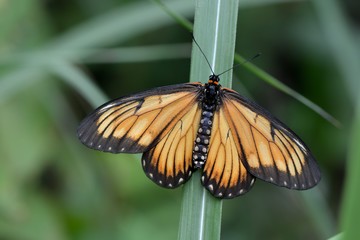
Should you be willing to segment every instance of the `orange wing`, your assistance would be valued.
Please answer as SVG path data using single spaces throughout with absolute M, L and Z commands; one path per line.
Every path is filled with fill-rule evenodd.
M 157 88 L 127 97 L 117 99 L 104 104 L 83 120 L 78 129 L 78 136 L 82 143 L 91 148 L 98 150 L 115 153 L 139 153 L 147 151 L 153 147 L 165 137 L 193 108 L 194 105 L 198 105 L 198 96 L 202 85 L 199 83 L 188 83 Z
M 241 96 L 233 90 L 224 88 L 222 91 L 222 108 L 224 109 L 225 117 L 230 126 L 232 136 L 235 140 L 237 150 L 242 154 L 241 160 L 248 171 L 254 176 L 268 182 L 281 186 L 293 189 L 307 189 L 316 185 L 320 179 L 320 172 L 315 160 L 310 151 L 300 138 L 282 123 L 265 110 L 253 102 Z
M 209 151 L 203 171 L 202 179 L 202 183 L 215 197 L 224 198 L 232 198 L 245 193 L 249 191 L 255 180 L 255 179 L 247 170 L 244 166 L 242 160 L 242 152 L 238 149 L 233 136 L 235 134 L 234 129 L 231 128 L 222 107 L 215 111 L 214 116 L 212 130 L 209 147 Z
M 186 182 L 190 177 L 192 173 L 192 152 L 199 122 L 200 121 L 201 109 L 197 103 L 190 106 L 190 110 L 182 117 L 175 122 L 175 126 L 168 131 L 168 132 L 156 146 L 143 154 L 142 161 L 143 168 L 147 176 L 158 185 L 168 188 L 174 188 Z M 177 108 L 182 108 L 183 106 L 181 102 Z

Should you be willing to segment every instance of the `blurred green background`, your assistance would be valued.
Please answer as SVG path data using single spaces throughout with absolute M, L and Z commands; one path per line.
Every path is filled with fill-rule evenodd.
M 76 128 L 80 121 L 97 106 L 110 99 L 158 86 L 187 82 L 190 66 L 191 38 L 189 33 L 151 1 L 107 0 L 100 1 L 90 0 L 0 0 L 0 239 L 176 239 L 182 195 L 182 188 L 175 190 L 161 189 L 146 178 L 140 166 L 140 155 L 114 155 L 86 149 L 77 139 Z M 268 85 L 243 68 L 235 69 L 234 89 L 254 100 L 269 110 L 294 130 L 311 148 L 321 167 L 323 178 L 316 188 L 304 192 L 292 191 L 258 181 L 250 192 L 242 197 L 223 202 L 222 239 L 327 239 L 340 232 L 341 218 L 344 214 L 343 195 L 346 184 L 347 159 L 355 155 L 349 146 L 356 150 L 352 129 L 357 123 L 354 114 L 360 88 L 359 38 L 360 2 L 355 0 L 316 0 L 310 1 L 256 0 L 240 2 L 236 51 L 247 58 L 261 51 L 263 55 L 255 60 L 255 64 L 323 108 L 342 123 L 342 128 L 337 128 L 297 101 Z M 189 0 L 163 2 L 173 11 L 193 21 L 194 3 Z M 204 83 L 208 79 L 198 79 Z

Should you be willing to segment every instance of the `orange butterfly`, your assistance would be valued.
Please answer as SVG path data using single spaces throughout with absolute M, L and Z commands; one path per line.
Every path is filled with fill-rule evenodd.
M 274 184 L 292 189 L 303 190 L 314 186 L 320 181 L 320 173 L 319 168 L 313 156 L 308 148 L 299 137 L 267 111 L 255 103 L 243 97 L 233 90 L 221 87 L 218 75 L 212 74 L 207 84 L 189 83 L 160 87 L 137 94 L 117 99 L 104 104 L 84 119 L 78 129 L 78 136 L 82 143 L 93 149 L 114 153 L 142 153 L 142 166 L 147 176 L 158 185 L 168 188 L 175 188 L 186 182 L 194 171 L 200 168 L 202 172 L 201 182 L 205 188 L 209 190 L 212 195 L 219 198 L 232 198 L 248 192 L 257 178 Z

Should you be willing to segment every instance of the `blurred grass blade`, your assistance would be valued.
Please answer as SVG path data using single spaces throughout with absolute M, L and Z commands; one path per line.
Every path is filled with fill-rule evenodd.
M 306 207 L 304 208 L 308 215 L 312 221 L 311 224 L 314 225 L 321 239 L 325 239 L 333 235 L 336 231 L 336 221 L 331 213 L 331 209 L 324 195 L 319 188 L 315 188 L 300 192 L 302 199 Z
M 237 54 L 235 56 L 235 60 L 239 63 L 246 63 L 242 65 L 243 67 L 247 69 L 253 73 L 261 79 L 279 90 L 291 96 L 311 109 L 325 119 L 335 126 L 339 128 L 342 126 L 340 122 L 320 107 L 302 95 L 284 84 L 263 70 L 251 63 L 252 62 L 246 62 L 247 61 L 246 59 Z
M 360 150 L 359 146 L 360 140 L 360 98 L 358 98 L 357 107 L 351 130 L 351 135 L 348 152 L 347 172 L 347 176 L 345 180 L 345 187 L 344 191 L 341 215 L 341 229 L 344 233 L 343 238 L 341 239 L 347 240 L 358 239 L 360 235 L 360 230 L 359 226 L 360 220 L 360 208 L 359 206 L 360 200 Z
M 148 2 L 140 2 L 130 4 L 126 7 L 122 6 L 112 11 L 90 20 L 73 28 L 63 35 L 56 38 L 48 45 L 43 47 L 42 50 L 53 50 L 60 51 L 70 49 L 78 48 L 82 49 L 87 48 L 95 48 L 125 41 L 129 39 L 144 33 L 161 27 L 171 23 L 171 19 L 159 8 Z M 39 79 L 38 75 L 45 72 L 46 67 L 37 69 L 32 67 L 37 63 L 25 62 L 27 63 L 3 75 L 0 82 L 0 100 L 4 101 L 13 95 Z M 192 15 L 194 7 L 191 0 L 183 0 L 181 1 L 166 1 L 168 6 L 177 10 L 180 14 L 187 15 Z M 87 88 L 83 91 L 91 90 L 91 88 Z M 92 95 L 91 91 L 86 95 Z
M 16 94 L 20 91 L 25 89 L 35 82 L 39 81 L 43 78 L 45 74 L 43 69 L 41 68 L 37 68 L 26 66 L 22 66 L 22 67 L 15 71 L 13 71 L 7 74 L 2 75 L 0 79 L 0 104 L 5 101 L 9 98 Z M 31 81 L 27 80 L 31 79 Z
M 340 233 L 328 239 L 329 240 L 343 240 L 344 238 L 344 234 L 342 233 Z
M 330 0 L 312 0 L 313 5 L 319 18 L 322 29 L 324 30 L 325 38 L 329 45 L 332 53 L 340 72 L 343 76 L 347 89 L 352 100 L 355 104 L 358 98 L 358 94 L 360 87 L 360 83 L 359 79 L 360 73 L 360 59 L 359 42 L 352 33 L 350 27 L 345 18 L 341 5 L 342 1 Z
M 342 232 L 341 239 L 358 239 L 360 234 L 360 230 L 358 226 L 360 221 L 360 210 L 359 206 L 360 198 L 360 150 L 359 146 L 360 140 L 360 100 L 358 93 L 360 86 L 359 75 L 360 77 L 360 57 L 358 45 L 342 10 L 340 1 L 330 0 L 313 0 L 312 2 L 320 21 L 325 34 L 325 38 L 328 42 L 340 72 L 342 75 L 349 94 L 356 108 L 354 118 L 352 122 L 351 135 L 348 152 L 347 173 L 344 186 L 345 186 L 342 204 L 341 218 L 340 221 Z
M 28 52 L 14 53 L 2 55 L 0 57 L 0 64 L 28 63 L 34 66 L 46 66 L 51 60 L 61 60 L 79 63 L 119 63 L 140 62 L 170 59 L 188 58 L 190 55 L 190 51 L 191 45 L 187 43 L 180 44 L 167 44 L 147 46 L 126 47 L 118 48 L 100 48 L 82 49 L 74 48 L 76 49 L 56 50 L 41 50 Z
M 194 31 L 193 30 L 193 25 L 191 22 L 181 15 L 169 8 L 167 4 L 166 3 L 165 5 L 163 0 L 151 0 L 154 2 L 159 5 L 161 9 L 162 9 L 180 25 L 182 26 L 190 32 Z M 239 6 L 240 8 L 251 7 L 257 7 L 257 6 L 261 7 L 265 5 L 270 5 L 282 3 L 291 3 L 303 1 L 308 1 L 306 0 L 259 0 L 255 1 L 251 0 L 243 0 L 239 2 Z
M 307 0 L 255 0 L 257 1 L 251 0 L 242 0 L 239 5 L 241 8 L 248 7 L 262 7 L 268 5 L 282 4 L 291 3 L 302 2 L 309 1 Z
M 94 108 L 95 108 L 109 100 L 104 93 L 82 72 L 79 69 L 64 61 L 55 61 L 52 65 L 53 72 L 57 74 L 63 80 L 67 83 L 83 96 Z
M 182 26 L 190 32 L 194 31 L 193 30 L 193 24 L 188 20 L 184 17 L 176 12 L 168 8 L 169 7 L 162 2 L 164 1 L 158 0 L 154 0 L 152 1 L 159 5 L 161 9 L 162 9 L 170 16 L 180 25 Z
M 86 48 L 94 46 L 100 46 L 109 45 L 132 38 L 145 32 L 160 28 L 170 23 L 171 18 L 166 14 L 161 9 L 147 1 L 131 3 L 127 6 L 123 6 L 89 21 L 74 28 L 62 36 L 56 39 L 51 46 L 63 49 L 64 48 Z M 183 0 L 181 1 L 165 1 L 168 6 L 176 10 L 180 13 L 186 15 L 192 14 L 193 10 L 193 5 L 191 0 Z
M 95 53 L 89 58 L 82 59 L 82 62 L 87 63 L 122 63 L 141 62 L 163 60 L 178 59 L 185 58 L 189 58 L 190 54 L 191 45 L 187 43 L 180 43 L 178 44 L 167 44 L 148 46 L 143 46 L 129 47 L 109 49 L 103 49 Z
M 238 9 L 238 0 L 219 0 L 215 1 L 201 0 L 196 0 L 196 6 L 194 32 L 194 36 L 208 59 L 213 70 L 219 72 L 225 69 L 229 69 L 233 64 L 235 46 L 236 28 Z M 178 239 L 182 240 L 195 239 L 201 240 L 206 239 L 212 240 L 220 239 L 221 225 L 222 200 L 216 199 L 202 186 L 200 181 L 201 171 L 197 171 L 184 187 L 184 192 L 180 220 Z M 211 73 L 206 61 L 197 46 L 193 43 L 193 49 L 191 62 L 190 81 L 205 81 Z M 226 87 L 231 87 L 232 73 L 231 71 L 222 76 L 222 85 Z

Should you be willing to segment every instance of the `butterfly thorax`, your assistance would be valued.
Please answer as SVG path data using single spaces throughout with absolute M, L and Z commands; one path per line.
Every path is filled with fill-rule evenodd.
M 213 121 L 214 112 L 216 109 L 220 98 L 219 94 L 221 86 L 218 84 L 219 78 L 215 75 L 211 75 L 208 82 L 204 86 L 203 96 L 200 98 L 202 99 L 201 104 L 202 111 L 199 126 L 195 140 L 193 152 L 193 164 L 194 168 L 202 168 L 206 161 L 207 157 Z

